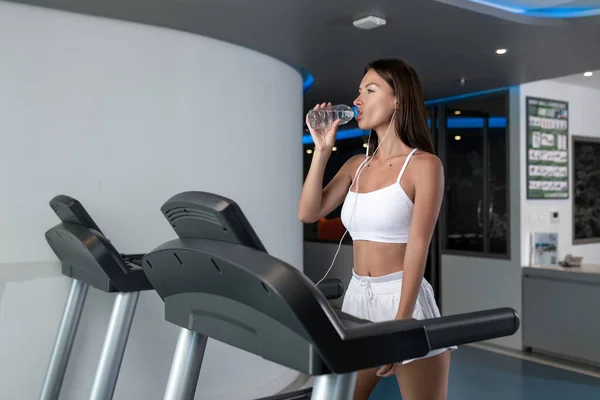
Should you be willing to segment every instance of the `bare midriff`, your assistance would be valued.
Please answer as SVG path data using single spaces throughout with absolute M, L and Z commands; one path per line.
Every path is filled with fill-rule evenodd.
M 354 270 L 358 275 L 376 277 L 387 275 L 396 272 L 402 271 L 406 247 L 406 243 L 384 243 L 359 240 L 353 242 L 354 266 Z

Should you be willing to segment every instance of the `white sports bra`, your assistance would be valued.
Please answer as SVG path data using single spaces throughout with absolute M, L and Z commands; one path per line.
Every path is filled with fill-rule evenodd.
M 366 240 L 375 242 L 394 243 L 407 243 L 413 212 L 413 203 L 400 184 L 402 176 L 411 157 L 417 151 L 416 147 L 409 154 L 406 159 L 395 184 L 371 192 L 363 193 L 352 192 L 351 189 L 360 172 L 368 158 L 363 161 L 357 170 L 356 174 L 346 196 L 341 212 L 341 218 L 342 222 L 350 234 L 353 240 Z

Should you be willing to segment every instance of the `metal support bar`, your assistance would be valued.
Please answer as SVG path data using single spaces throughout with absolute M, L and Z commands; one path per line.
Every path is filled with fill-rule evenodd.
M 357 372 L 352 372 L 352 373 L 337 375 L 333 374 L 327 375 L 322 375 L 315 377 L 315 381 L 311 398 L 311 400 L 353 400 L 357 376 Z
M 91 391 L 90 400 L 110 400 L 113 396 L 128 338 L 139 296 L 139 292 L 127 292 L 117 294 L 114 304 L 100 359 Z
M 54 400 L 58 399 L 73 344 L 88 291 L 89 286 L 77 280 L 73 279 L 68 297 L 65 306 L 54 346 L 41 391 L 40 396 L 40 400 Z
M 196 332 L 182 328 L 179 335 L 164 397 L 164 400 L 193 400 L 195 395 L 198 380 L 203 359 L 207 341 L 207 337 Z

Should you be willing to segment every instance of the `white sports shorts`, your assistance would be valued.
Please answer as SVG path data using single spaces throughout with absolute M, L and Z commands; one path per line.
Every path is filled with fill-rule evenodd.
M 351 279 L 345 294 L 341 311 L 356 317 L 374 322 L 381 322 L 395 319 L 399 308 L 402 280 L 402 271 L 379 277 L 359 276 L 353 270 Z M 440 317 L 440 312 L 435 300 L 432 287 L 423 277 L 412 317 L 418 319 L 426 319 Z M 432 350 L 426 356 L 402 361 L 402 364 L 406 364 L 414 360 L 434 356 L 440 354 L 447 350 L 457 350 L 456 346 L 447 348 Z

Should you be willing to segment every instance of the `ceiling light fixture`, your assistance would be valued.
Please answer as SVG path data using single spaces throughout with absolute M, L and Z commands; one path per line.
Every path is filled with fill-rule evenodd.
M 368 16 L 363 18 L 353 21 L 353 25 L 357 28 L 367 30 L 373 29 L 379 27 L 386 25 L 386 21 L 385 19 L 373 16 Z
M 507 51 L 507 49 L 501 48 L 499 49 L 497 49 L 496 52 L 498 55 L 502 55 L 506 53 Z
M 593 74 L 593 72 L 589 71 L 587 72 L 585 72 L 584 75 L 586 77 L 591 77 Z

